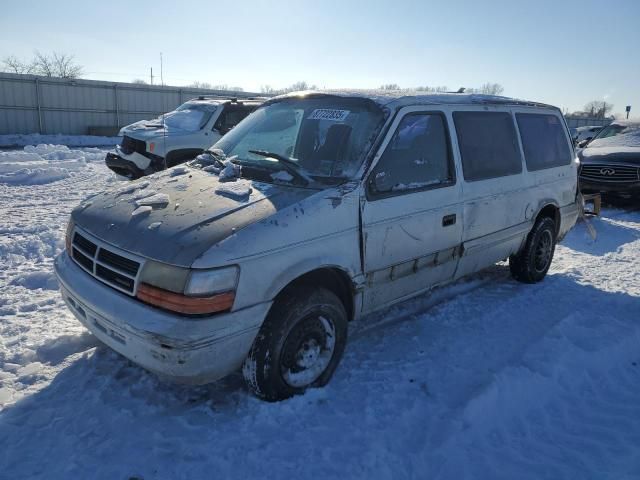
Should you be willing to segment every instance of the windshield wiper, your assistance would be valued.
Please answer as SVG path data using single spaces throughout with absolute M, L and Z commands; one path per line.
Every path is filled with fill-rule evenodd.
M 224 168 L 226 165 L 224 162 L 227 158 L 222 150 L 217 149 L 215 150 L 206 150 L 200 155 L 208 155 L 212 159 L 211 163 L 216 167 L 220 168 Z
M 303 168 L 295 161 L 288 157 L 277 153 L 263 150 L 249 150 L 249 152 L 257 155 L 275 160 L 289 173 L 304 182 L 305 187 L 306 186 L 315 181 L 304 172 Z

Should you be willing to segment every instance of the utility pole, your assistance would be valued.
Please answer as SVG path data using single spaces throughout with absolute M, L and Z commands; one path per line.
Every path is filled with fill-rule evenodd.
M 164 86 L 163 73 L 163 59 L 162 52 L 160 52 L 160 69 L 161 85 Z
M 150 67 L 150 84 L 153 85 L 153 77 L 154 79 L 153 73 L 153 69 L 154 68 Z

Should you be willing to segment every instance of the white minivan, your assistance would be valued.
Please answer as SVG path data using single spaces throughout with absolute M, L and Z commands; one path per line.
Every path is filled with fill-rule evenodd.
M 507 259 L 514 278 L 525 283 L 541 282 L 550 266 L 556 245 L 578 218 L 576 162 L 569 133 L 560 110 L 552 106 L 501 97 L 464 94 L 408 95 L 404 93 L 337 91 L 288 94 L 267 101 L 204 154 L 189 163 L 95 196 L 74 209 L 68 226 L 66 251 L 57 257 L 55 267 L 65 301 L 79 320 L 105 344 L 147 369 L 179 382 L 207 383 L 241 368 L 250 390 L 266 400 L 279 400 L 327 383 L 337 367 L 345 347 L 350 321 Z

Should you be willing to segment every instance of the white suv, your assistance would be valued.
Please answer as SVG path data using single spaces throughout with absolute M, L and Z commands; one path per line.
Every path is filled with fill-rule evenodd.
M 116 147 L 116 152 L 107 154 L 105 162 L 108 167 L 120 175 L 134 179 L 191 160 L 215 143 L 225 134 L 259 106 L 264 99 L 255 97 L 244 99 L 230 99 L 200 96 L 185 103 L 176 109 L 153 120 L 142 120 L 122 128 L 119 135 L 123 137 L 122 144 Z
M 329 382 L 346 346 L 348 322 L 509 258 L 511 272 L 519 282 L 541 282 L 550 266 L 556 244 L 574 224 L 578 215 L 577 167 L 569 133 L 560 110 L 552 106 L 500 97 L 462 94 L 402 95 L 340 91 L 289 95 L 270 99 L 197 160 L 91 198 L 72 212 L 67 235 L 67 249 L 54 262 L 63 297 L 76 317 L 104 343 L 147 369 L 180 382 L 203 383 L 218 379 L 241 367 L 249 388 L 257 395 L 270 401 L 285 398 Z

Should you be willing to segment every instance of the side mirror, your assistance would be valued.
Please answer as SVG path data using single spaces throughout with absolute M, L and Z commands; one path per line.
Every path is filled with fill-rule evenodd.
M 232 129 L 223 125 L 217 125 L 219 126 L 214 126 L 213 130 L 223 136 L 231 130 Z
M 578 147 L 580 148 L 584 148 L 589 143 L 590 139 L 586 139 L 579 142 L 578 143 Z

